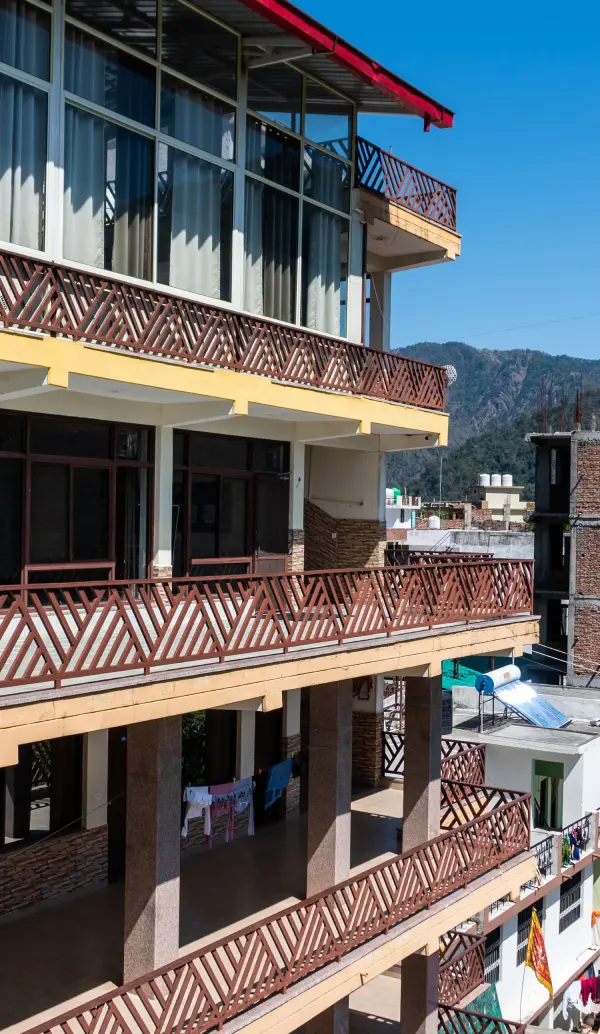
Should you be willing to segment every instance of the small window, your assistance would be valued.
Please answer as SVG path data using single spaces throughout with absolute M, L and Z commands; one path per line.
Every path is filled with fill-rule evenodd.
M 297 133 L 300 133 L 301 121 L 303 75 L 284 63 L 248 70 L 248 107 L 266 117 Z
M 22 417 L 16 414 L 6 413 L 0 412 L 0 452 L 22 452 L 24 447 L 24 421 Z
M 334 208 L 345 212 L 349 212 L 350 194 L 350 173 L 349 166 L 335 158 L 324 153 L 317 148 L 306 146 L 304 154 L 304 192 L 305 196 Z
M 235 34 L 227 30 L 178 0 L 163 0 L 162 47 L 162 62 L 193 79 L 235 99 L 237 91 L 237 38 Z
M 485 942 L 484 972 L 485 980 L 489 984 L 496 983 L 500 980 L 500 956 L 501 934 L 501 926 L 487 934 Z
M 220 471 L 233 470 L 248 470 L 248 441 L 242 438 L 213 436 L 207 436 L 190 433 L 190 466 L 194 467 Z
M 287 443 L 275 442 L 264 440 L 257 440 L 253 442 L 253 451 L 252 466 L 254 471 L 265 473 L 269 473 L 284 474 L 289 472 L 289 447 Z
M 561 933 L 580 919 L 581 915 L 581 873 L 577 873 L 561 884 L 560 893 L 559 933 Z
M 50 80 L 50 54 L 51 20 L 50 14 L 23 0 L 0 0 L 0 62 L 42 79 Z
M 560 763 L 535 760 L 534 765 L 534 826 L 539 829 L 548 830 L 560 830 L 562 826 L 562 808 L 564 777 L 564 765 Z
M 346 158 L 350 157 L 350 143 L 352 112 L 352 106 L 346 101 L 321 84 L 307 78 L 306 109 L 304 133 L 307 138 Z
M 30 419 L 30 451 L 35 454 L 89 458 L 108 459 L 111 454 L 111 427 L 106 424 L 97 424 L 91 421 L 73 420 L 49 417 L 35 416 Z
M 246 166 L 249 171 L 296 191 L 300 190 L 300 144 L 296 139 L 277 129 L 249 116 L 247 120 L 247 151 Z
M 190 145 L 228 161 L 234 161 L 235 125 L 235 109 L 230 105 L 165 73 L 161 80 L 161 131 Z
M 149 126 L 155 126 L 155 71 L 150 65 L 127 54 L 103 41 L 67 24 L 65 32 L 64 84 L 67 91 L 78 95 L 109 110 Z

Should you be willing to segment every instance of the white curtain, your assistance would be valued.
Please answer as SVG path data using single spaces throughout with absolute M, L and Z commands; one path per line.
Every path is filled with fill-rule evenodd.
M 103 267 L 105 263 L 105 223 L 106 177 L 104 132 L 105 124 L 103 120 L 67 104 L 65 123 L 65 187 L 64 210 L 64 254 L 66 258 L 94 266 Z
M 306 325 L 311 328 L 339 335 L 341 328 L 341 314 L 340 310 L 341 296 L 342 220 L 338 216 L 305 203 L 304 210 L 304 244 L 303 248 L 305 259 L 304 313 Z
M 298 201 L 289 195 L 248 178 L 246 184 L 245 240 L 245 270 L 244 307 L 251 312 L 290 322 L 295 322 L 295 301 L 298 234 Z
M 0 239 L 36 249 L 43 247 L 44 202 L 47 149 L 47 98 L 44 92 L 4 75 L 0 75 L 0 115 L 2 122 L 0 137 Z M 48 37 L 44 31 L 38 31 L 37 19 L 47 17 L 33 8 L 26 9 L 16 0 L 8 0 L 2 21 L 2 49 L 4 62 L 44 79 L 48 77 Z

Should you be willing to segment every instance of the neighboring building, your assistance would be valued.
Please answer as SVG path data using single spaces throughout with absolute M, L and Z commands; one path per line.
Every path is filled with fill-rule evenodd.
M 488 513 L 492 520 L 508 523 L 521 523 L 524 519 L 524 515 L 527 505 L 520 497 L 523 486 L 513 485 L 512 475 L 508 474 L 480 474 L 479 484 L 472 494 L 472 503 L 483 511 Z
M 417 496 L 404 495 L 397 489 L 386 489 L 386 506 L 385 511 L 387 531 L 414 528 L 416 523 L 416 516 L 421 507 L 421 498 Z
M 598 1005 L 571 1007 L 563 1018 L 563 992 L 576 980 L 600 972 L 600 942 L 592 925 L 592 911 L 600 909 L 600 863 L 598 856 L 600 733 L 590 725 L 590 718 L 600 713 L 599 693 L 579 698 L 560 690 L 543 687 L 543 694 L 573 720 L 562 730 L 536 728 L 521 720 L 496 718 L 495 724 L 488 723 L 480 734 L 475 709 L 476 690 L 465 687 L 454 689 L 454 737 L 482 746 L 485 754 L 485 783 L 533 793 L 532 841 L 539 870 L 538 878 L 523 885 L 516 900 L 499 899 L 479 917 L 479 928 L 485 937 L 482 984 L 493 984 L 502 1016 L 513 1017 L 530 1024 L 572 1030 L 588 1012 L 598 1011 Z M 554 992 L 551 1002 L 545 989 L 524 966 L 532 904 L 541 918 Z M 478 1009 L 477 997 L 469 1006 Z M 482 985 L 474 994 L 481 995 Z
M 391 273 L 457 258 L 456 191 L 356 134 L 361 112 L 422 118 L 426 129 L 453 125 L 450 111 L 283 0 L 0 0 L 0 98 L 4 139 L 0 223 L 0 902 L 1 1028 L 82 1034 L 237 1031 L 347 1031 L 349 993 L 402 962 L 403 1034 L 438 1030 L 438 946 L 462 922 L 533 877 L 525 792 L 504 791 L 500 798 L 453 775 L 441 784 L 441 663 L 451 658 L 522 650 L 537 640 L 528 561 L 428 558 L 409 572 L 386 567 L 385 459 L 388 452 L 447 444 L 446 369 L 390 353 Z M 379 788 L 383 747 L 383 676 L 390 672 L 405 678 L 405 795 L 390 789 L 381 810 L 353 819 L 352 787 Z M 182 837 L 183 789 L 192 811 Z M 440 1010 L 447 1031 L 461 1026 Z M 398 818 L 405 853 L 398 857 Z
M 562 676 L 570 686 L 588 686 L 600 684 L 600 435 L 596 430 L 530 434 L 527 438 L 536 449 L 536 498 L 533 518 L 535 533 L 535 575 L 534 584 L 535 606 L 541 620 L 541 642 L 546 649 L 535 652 L 547 671 L 546 681 L 556 681 Z

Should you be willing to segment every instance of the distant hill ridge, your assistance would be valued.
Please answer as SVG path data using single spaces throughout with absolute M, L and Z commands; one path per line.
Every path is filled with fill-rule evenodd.
M 533 498 L 535 449 L 524 442 L 525 434 L 537 429 L 536 415 L 542 378 L 550 386 L 556 401 L 564 392 L 572 402 L 582 380 L 584 389 L 584 426 L 588 426 L 591 413 L 596 412 L 600 420 L 600 360 L 588 360 L 522 349 L 504 351 L 478 349 L 461 342 L 422 342 L 397 351 L 404 356 L 456 367 L 458 380 L 448 389 L 447 402 L 450 418 L 450 447 L 443 450 L 442 496 L 447 499 L 463 499 L 476 483 L 479 472 L 512 473 L 516 484 L 525 485 L 525 498 Z M 436 450 L 391 455 L 388 461 L 388 483 L 430 499 L 439 497 L 440 451 Z

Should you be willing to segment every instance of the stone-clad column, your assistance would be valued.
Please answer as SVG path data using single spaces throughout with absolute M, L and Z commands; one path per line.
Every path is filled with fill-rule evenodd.
M 441 749 L 441 701 L 442 685 L 441 676 L 426 678 L 406 677 L 403 827 L 402 850 L 406 851 L 434 838 L 440 833 Z M 438 997 L 439 953 L 428 955 L 416 953 L 402 960 L 401 1015 L 402 1034 L 438 1034 Z
M 402 846 L 405 851 L 437 836 L 440 832 L 441 750 L 441 676 L 423 678 L 411 676 L 406 678 L 404 781 L 403 824 Z
M 307 897 L 319 893 L 348 877 L 350 868 L 352 715 L 352 684 L 350 680 L 315 686 L 310 689 L 309 756 Z
M 172 717 L 129 725 L 127 744 L 127 771 L 124 978 L 126 982 L 166 964 L 177 957 L 179 949 L 179 905 L 181 790 L 181 717 Z

